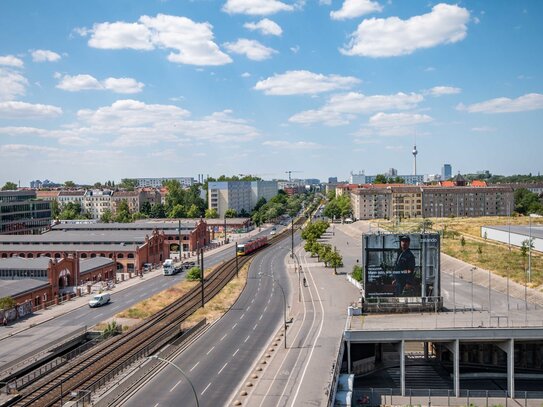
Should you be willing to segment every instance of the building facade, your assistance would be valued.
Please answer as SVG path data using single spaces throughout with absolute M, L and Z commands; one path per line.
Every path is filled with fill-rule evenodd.
M 452 179 L 452 168 L 451 164 L 444 164 L 442 168 L 441 179 L 445 181 L 450 179 L 451 177 Z
M 139 212 L 140 208 L 141 197 L 142 193 L 139 191 L 114 191 L 111 196 L 111 210 L 113 214 L 117 214 L 119 206 L 124 200 L 127 203 L 130 214 L 131 213 Z
M 134 178 L 138 183 L 138 187 L 143 188 L 141 187 L 146 187 L 161 188 L 166 181 L 170 181 L 175 180 L 179 182 L 183 187 L 188 187 L 192 186 L 195 182 L 194 177 L 172 177 L 170 178 Z
M 106 211 L 111 211 L 111 201 L 112 191 L 108 190 L 86 190 L 83 200 L 83 208 L 84 212 L 88 213 L 93 219 L 100 219 Z
M 38 234 L 46 230 L 49 226 L 52 218 L 51 209 L 51 201 L 37 200 L 35 191 L 31 190 L 26 190 L 22 191 L 0 191 L 0 234 Z
M 208 208 L 216 210 L 220 218 L 224 218 L 225 214 L 228 209 L 234 209 L 238 214 L 243 210 L 248 213 L 252 211 L 253 191 L 250 181 L 222 181 L 218 182 L 208 182 Z

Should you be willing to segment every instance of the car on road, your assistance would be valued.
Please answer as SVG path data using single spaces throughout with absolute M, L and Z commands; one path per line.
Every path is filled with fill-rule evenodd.
M 93 308 L 95 307 L 99 307 L 106 304 L 110 302 L 110 294 L 108 293 L 101 293 L 93 296 L 89 301 L 89 307 Z

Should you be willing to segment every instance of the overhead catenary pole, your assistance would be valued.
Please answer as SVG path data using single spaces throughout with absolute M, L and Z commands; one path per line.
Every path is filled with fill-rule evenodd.
M 224 222 L 224 244 L 227 244 L 227 226 L 226 215 L 225 213 Z
M 239 271 L 238 258 L 238 253 L 237 255 L 238 249 L 238 244 L 236 241 L 235 245 L 235 249 L 236 267 L 236 276 L 238 279 L 239 275 Z
M 200 249 L 200 258 L 201 258 L 200 262 L 201 268 L 200 267 L 201 273 L 200 271 L 201 285 L 201 295 L 202 303 L 202 307 L 203 309 L 205 305 L 204 290 L 204 280 L 205 282 L 204 275 L 204 253 L 203 249 L 204 248 Z
M 294 252 L 294 218 L 292 218 L 291 221 L 291 258 L 293 258 Z
M 179 236 L 178 234 L 179 244 L 179 258 L 182 264 L 182 244 L 181 227 L 181 221 L 179 218 L 178 225 L 178 230 Z

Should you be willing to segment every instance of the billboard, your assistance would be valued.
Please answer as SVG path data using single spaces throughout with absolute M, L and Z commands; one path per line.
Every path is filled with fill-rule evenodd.
M 440 235 L 431 233 L 411 233 L 409 234 L 373 234 L 363 235 L 362 254 L 364 269 L 364 289 L 366 298 L 379 297 L 421 297 L 440 296 L 440 282 L 439 278 L 440 260 Z

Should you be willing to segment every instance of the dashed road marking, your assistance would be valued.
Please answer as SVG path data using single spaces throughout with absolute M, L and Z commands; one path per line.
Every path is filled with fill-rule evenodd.
M 214 350 L 215 346 L 214 346 L 207 352 L 207 356 L 208 355 Z
M 169 391 L 170 392 L 172 392 L 181 382 L 182 381 L 178 381 Z
M 200 362 L 197 362 L 189 371 L 191 372 L 198 366 Z
M 241 349 L 238 348 L 234 353 L 232 356 L 234 357 L 239 351 Z
M 244 343 L 247 342 L 250 337 L 250 335 L 249 335 L 245 338 Z
M 223 371 L 226 366 L 227 366 L 228 362 L 224 364 L 222 368 L 218 371 L 218 375 L 219 374 Z
M 201 395 L 203 395 L 211 385 L 211 383 L 209 383 L 202 392 Z

